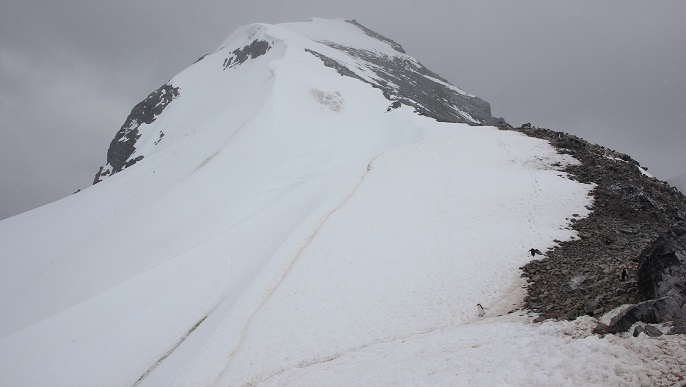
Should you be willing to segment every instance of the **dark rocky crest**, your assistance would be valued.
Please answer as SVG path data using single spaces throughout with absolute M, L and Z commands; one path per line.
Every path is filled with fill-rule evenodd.
M 607 332 L 613 332 L 637 321 L 656 322 L 655 317 L 677 319 L 679 314 L 675 309 L 684 306 L 675 296 L 685 284 L 683 237 L 681 230 L 686 227 L 686 197 L 666 183 L 645 175 L 641 172 L 639 163 L 626 155 L 588 142 L 572 135 L 526 125 L 519 128 L 509 128 L 533 137 L 546 139 L 561 152 L 569 154 L 582 163 L 565 168 L 572 178 L 581 182 L 597 184 L 592 193 L 594 200 L 590 215 L 584 219 L 571 218 L 571 228 L 578 232 L 580 239 L 564 242 L 545 253 L 546 257 L 529 263 L 522 268 L 529 282 L 525 307 L 547 318 L 573 319 L 581 315 L 597 316 L 625 304 L 635 305 L 616 318 L 620 326 L 608 328 Z M 666 280 L 665 271 L 677 275 Z M 647 267 L 653 267 L 649 274 L 643 273 Z M 677 239 L 665 239 L 664 233 L 671 236 Z M 652 279 L 644 285 L 643 277 Z
M 364 65 L 366 69 L 373 72 L 377 79 L 371 80 L 360 77 L 353 71 L 338 61 L 312 50 L 305 50 L 318 58 L 327 66 L 335 69 L 340 75 L 355 78 L 381 90 L 386 98 L 394 104 L 398 102 L 414 108 L 417 113 L 430 117 L 442 122 L 458 122 L 473 125 L 494 125 L 499 120 L 492 118 L 490 104 L 478 97 L 459 92 L 457 88 L 452 87 L 448 81 L 424 67 L 421 63 L 406 56 L 389 56 L 373 51 L 343 46 L 335 43 L 324 41 L 321 43 L 345 53 Z
M 93 185 L 101 181 L 103 177 L 119 172 L 133 165 L 144 158 L 143 154 L 131 159 L 136 149 L 135 145 L 137 141 L 141 136 L 139 129 L 140 125 L 153 123 L 156 118 L 169 104 L 174 99 L 179 96 L 179 89 L 169 84 L 165 84 L 147 97 L 133 108 L 130 114 L 111 142 L 107 154 L 107 162 L 106 166 L 100 168 L 95 177 Z
M 675 228 L 663 234 L 643 251 L 637 271 L 637 280 L 638 290 L 641 296 L 646 299 L 652 299 L 667 296 L 686 299 L 686 229 Z
M 256 58 L 265 54 L 272 48 L 268 42 L 261 40 L 254 40 L 251 44 L 239 49 L 232 51 L 230 56 L 224 60 L 223 67 L 224 71 L 228 68 L 233 68 L 242 64 L 248 60 Z

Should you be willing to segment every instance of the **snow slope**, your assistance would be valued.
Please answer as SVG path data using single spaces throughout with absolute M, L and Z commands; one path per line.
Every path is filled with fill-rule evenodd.
M 374 50 L 391 50 L 342 21 L 315 20 L 311 23 L 249 26 L 230 36 L 221 48 L 169 81 L 181 92 L 152 123 L 142 124 L 134 155 L 145 154 L 144 160 L 69 198 L 0 222 L 0 386 L 164 386 L 265 384 L 270 385 L 514 383 L 638 383 L 666 379 L 662 373 L 652 375 L 632 346 L 618 339 L 589 337 L 577 342 L 563 336 L 572 324 L 552 323 L 532 327 L 523 317 L 505 314 L 521 302 L 523 285 L 518 268 L 529 259 L 526 251 L 533 246 L 543 250 L 575 235 L 567 226 L 572 214 L 587 215 L 591 187 L 571 180 L 553 166 L 576 162 L 543 141 L 495 128 L 436 122 L 406 106 L 387 111 L 388 101 L 380 90 L 326 66 L 304 48 L 324 49 L 306 36 L 341 36 L 346 43 Z M 226 52 L 250 44 L 257 36 L 270 42 L 271 50 L 225 71 Z M 681 350 L 676 337 L 631 344 L 659 354 Z M 601 363 L 620 356 L 638 367 L 606 367 Z M 538 348 L 534 362 L 508 360 Z M 486 318 L 477 317 L 475 304 L 487 306 Z

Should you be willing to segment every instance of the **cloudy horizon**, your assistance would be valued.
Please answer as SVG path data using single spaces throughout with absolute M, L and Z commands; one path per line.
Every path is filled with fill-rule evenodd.
M 213 0 L 171 5 L 161 0 L 119 2 L 68 0 L 61 2 L 0 0 L 0 112 L 2 141 L 0 147 L 0 220 L 58 199 L 90 185 L 99 166 L 104 164 L 108 145 L 134 105 L 207 52 L 213 51 L 235 28 L 255 22 L 274 23 L 305 20 L 311 17 L 357 19 L 360 23 L 400 43 L 410 55 L 457 86 L 490 102 L 494 116 L 502 116 L 515 127 L 525 122 L 567 132 L 631 155 L 659 179 L 669 179 L 686 173 L 686 156 L 682 150 L 686 142 L 686 100 L 682 93 L 686 86 L 686 28 L 680 19 L 686 12 L 686 3 L 675 1 L 652 3 L 613 0 L 599 3 L 589 0 L 561 4 L 543 1 L 434 1 L 430 3 L 407 0 L 367 2 L 355 0 L 346 3 L 304 0 L 288 2 L 258 1 L 248 4 Z

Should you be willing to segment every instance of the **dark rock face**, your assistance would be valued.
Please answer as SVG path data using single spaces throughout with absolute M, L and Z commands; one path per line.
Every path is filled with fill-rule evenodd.
M 672 327 L 668 334 L 686 334 L 686 230 L 678 228 L 669 231 L 661 235 L 642 252 L 637 271 L 637 289 L 640 296 L 650 300 L 636 304 L 614 318 L 608 326 L 600 325 L 593 332 L 600 333 L 616 333 L 626 331 L 636 322 L 657 323 L 671 323 Z M 650 326 L 645 326 L 645 333 L 654 337 L 663 334 L 657 328 Z M 634 336 L 641 332 L 634 331 Z
M 130 114 L 111 142 L 107 154 L 107 165 L 99 169 L 95 176 L 93 185 L 103 180 L 102 177 L 111 175 L 131 166 L 145 157 L 140 155 L 135 158 L 131 158 L 136 148 L 136 141 L 140 138 L 139 127 L 143 124 L 149 124 L 155 121 L 156 117 L 167 107 L 172 100 L 179 96 L 179 89 L 170 84 L 166 84 L 161 87 L 152 93 L 144 100 L 136 105 L 132 110 Z
M 666 183 L 642 174 L 639 169 L 639 164 L 628 156 L 597 145 L 591 144 L 575 136 L 529 125 L 514 129 L 504 124 L 503 129 L 515 130 L 530 136 L 547 140 L 561 152 L 569 154 L 580 161 L 581 165 L 567 167 L 566 172 L 574 179 L 584 183 L 597 184 L 592 193 L 594 200 L 590 215 L 583 219 L 571 217 L 571 228 L 578 232 L 580 239 L 560 243 L 554 248 L 546 252 L 543 259 L 531 261 L 521 268 L 529 283 L 524 307 L 548 318 L 573 319 L 581 315 L 597 315 L 625 304 L 635 304 L 650 299 L 640 292 L 636 278 L 640 259 L 644 251 L 654 244 L 658 236 L 674 228 L 686 228 L 686 197 Z M 623 269 L 629 275 L 622 281 Z
M 662 331 L 661 331 L 656 327 L 652 325 L 646 325 L 644 331 L 648 336 L 654 337 L 658 337 L 664 334 L 663 333 Z
M 413 107 L 417 113 L 431 117 L 442 122 L 458 122 L 473 125 L 488 125 L 505 124 L 503 120 L 492 117 L 490 104 L 480 98 L 462 92 L 440 76 L 424 67 L 421 63 L 405 55 L 389 56 L 373 51 L 344 46 L 323 40 L 321 43 L 344 53 L 364 66 L 366 70 L 373 72 L 376 79 L 362 78 L 344 64 L 334 59 L 315 51 L 307 49 L 305 50 L 320 59 L 328 67 L 334 68 L 340 75 L 355 78 L 381 90 L 386 98 L 392 102 L 388 108 L 395 108 L 402 104 Z M 400 45 L 374 32 L 353 20 L 348 22 L 362 29 L 366 34 L 386 43 L 400 53 L 405 53 Z
M 121 171 L 133 165 L 144 158 L 143 154 L 133 158 L 132 157 L 136 149 L 136 142 L 141 136 L 139 129 L 140 125 L 153 123 L 157 116 L 168 106 L 171 101 L 179 96 L 179 89 L 170 84 L 166 84 L 152 93 L 144 100 L 135 106 L 121 128 L 116 134 L 110 145 L 107 155 L 107 164 L 100 167 L 95 176 L 93 184 L 97 184 L 105 177 Z M 271 49 L 270 43 L 262 40 L 255 40 L 245 47 L 234 50 L 224 61 L 223 66 L 224 70 L 238 66 L 249 60 L 263 55 Z M 159 144 L 165 134 L 161 132 L 155 144 Z M 202 60 L 204 56 L 196 61 Z
M 649 299 L 667 296 L 672 296 L 686 299 L 686 229 L 675 229 L 663 234 L 641 254 L 641 259 L 637 271 L 637 277 L 638 291 L 644 298 Z
M 223 65 L 224 70 L 238 66 L 250 59 L 254 59 L 267 53 L 272 48 L 268 42 L 261 40 L 254 40 L 251 44 L 242 48 L 232 51 L 230 56 L 225 59 Z
M 340 75 L 349 77 L 354 78 L 366 83 L 366 81 L 344 65 L 334 59 L 317 52 L 309 49 L 305 49 L 305 51 L 315 56 L 321 60 L 325 66 L 335 69 Z
M 682 316 L 682 311 L 677 300 L 671 297 L 662 297 L 664 298 L 646 301 L 633 305 L 623 312 L 613 318 L 609 325 L 600 324 L 594 329 L 594 333 L 603 334 L 611 333 L 613 334 L 627 331 L 637 322 L 642 322 L 655 324 L 673 321 Z
M 461 93 L 454 88 L 444 79 L 427 69 L 420 63 L 407 57 L 391 57 L 372 51 L 343 46 L 329 42 L 321 42 L 344 53 L 356 59 L 358 63 L 365 63 L 368 70 L 373 71 L 377 79 L 371 80 L 362 78 L 343 64 L 322 54 L 311 50 L 306 50 L 321 59 L 326 66 L 336 69 L 339 74 L 360 80 L 382 90 L 385 97 L 394 104 L 399 103 L 414 107 L 417 113 L 431 117 L 442 122 L 458 122 L 473 125 L 491 125 L 497 122 L 491 115 L 490 104 L 475 96 Z
M 681 312 L 680 316 L 676 318 L 673 322 L 671 330 L 670 329 L 669 334 L 686 334 L 686 306 L 683 306 Z

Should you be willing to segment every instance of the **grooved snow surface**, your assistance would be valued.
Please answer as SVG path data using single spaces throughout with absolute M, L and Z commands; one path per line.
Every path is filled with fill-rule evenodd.
M 685 372 L 676 355 L 684 356 L 683 337 L 638 338 L 590 336 L 591 320 L 531 325 L 531 317 L 505 313 L 519 306 L 524 291 L 518 268 L 527 261 L 530 246 L 544 250 L 574 235 L 567 227 L 571 214 L 588 214 L 590 187 L 570 180 L 551 165 L 576 162 L 540 140 L 493 128 L 441 123 L 416 115 L 406 106 L 386 112 L 388 102 L 378 89 L 341 75 L 304 51 L 303 42 L 275 27 L 260 24 L 228 39 L 224 46 L 229 51 L 261 38 L 273 45 L 267 53 L 223 72 L 224 49 L 209 55 L 170 81 L 181 94 L 143 133 L 137 149 L 147 156 L 138 164 L 64 200 L 0 222 L 0 386 L 114 386 L 422 384 L 623 384 L 672 383 Z M 342 21 L 317 21 L 303 29 L 338 27 Z M 486 317 L 477 317 L 476 303 L 486 306 Z

